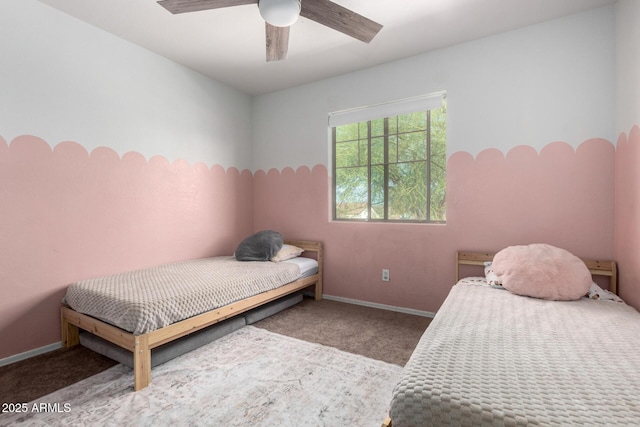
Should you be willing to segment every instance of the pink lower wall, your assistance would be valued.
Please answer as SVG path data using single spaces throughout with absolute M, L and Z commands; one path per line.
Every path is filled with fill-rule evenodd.
M 640 127 L 635 125 L 628 134 L 621 134 L 617 141 L 615 163 L 615 196 L 616 200 L 615 223 L 615 257 L 618 263 L 619 272 L 620 294 L 623 299 L 640 310 Z
M 325 166 L 315 166 L 311 171 L 307 168 L 261 171 L 254 174 L 254 229 L 277 229 L 289 238 L 322 240 L 325 245 L 325 294 L 389 305 L 433 312 L 437 311 L 455 280 L 455 250 L 498 250 L 508 245 L 545 242 L 565 248 L 582 257 L 609 258 L 613 257 L 614 177 L 614 146 L 606 140 L 595 139 L 583 142 L 576 151 L 564 142 L 552 142 L 538 153 L 532 147 L 518 146 L 505 154 L 495 149 L 484 150 L 476 158 L 465 152 L 455 153 L 449 158 L 447 168 L 447 225 L 330 222 L 330 176 Z M 381 282 L 381 271 L 384 267 L 391 270 L 391 282 Z
M 59 341 L 59 304 L 67 284 L 77 280 L 182 259 L 232 253 L 239 241 L 251 232 L 269 228 L 281 231 L 287 238 L 321 240 L 325 245 L 325 294 L 370 302 L 436 312 L 454 280 L 454 257 L 456 249 L 495 250 L 513 244 L 547 242 L 567 249 L 580 256 L 619 259 L 621 296 L 640 308 L 640 265 L 635 248 L 640 246 L 640 230 L 637 219 L 640 208 L 640 179 L 637 166 L 640 156 L 640 130 L 636 125 L 628 136 L 622 134 L 616 148 L 604 139 L 585 140 L 576 150 L 564 142 L 553 142 L 539 152 L 528 146 L 517 146 L 505 154 L 495 149 L 484 150 L 474 158 L 467 152 L 456 152 L 448 159 L 448 219 L 445 225 L 330 222 L 330 176 L 325 166 L 251 172 L 179 161 L 172 163 L 161 157 L 146 159 L 136 152 L 119 156 L 110 148 L 99 148 L 89 153 L 79 144 L 67 142 L 54 146 L 33 136 L 18 137 L 9 144 L 0 138 L 0 201 L 0 323 L 0 359 Z M 391 282 L 381 282 L 381 268 L 391 269 Z
M 76 280 L 178 260 L 232 253 L 238 242 L 252 231 L 252 174 L 246 170 L 240 173 L 236 168 L 208 167 L 201 163 L 192 165 L 185 161 L 170 163 L 163 157 L 146 158 L 130 151 L 121 157 L 110 148 L 98 148 L 89 153 L 78 143 L 64 142 L 52 149 L 47 142 L 32 136 L 22 136 L 9 143 L 0 138 L 0 296 L 0 359 L 60 341 L 59 312 L 61 298 L 67 285 Z

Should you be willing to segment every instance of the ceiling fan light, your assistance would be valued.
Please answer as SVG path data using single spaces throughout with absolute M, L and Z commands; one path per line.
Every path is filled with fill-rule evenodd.
M 300 0 L 259 0 L 259 7 L 260 13 L 264 20 L 273 26 L 282 27 L 287 27 L 295 23 L 300 13 L 301 7 Z

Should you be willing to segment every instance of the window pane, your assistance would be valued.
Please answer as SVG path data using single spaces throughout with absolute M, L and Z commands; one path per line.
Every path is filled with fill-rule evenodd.
M 416 132 L 412 133 L 399 134 L 398 138 L 398 161 L 400 162 L 405 161 L 426 160 L 427 156 L 427 149 L 426 132 Z
M 367 139 L 368 137 L 368 122 L 360 122 L 359 125 L 359 138 L 362 139 Z
M 397 121 L 397 116 L 392 117 L 388 118 L 388 131 L 390 135 L 392 134 L 396 134 L 398 130 Z
M 348 142 L 336 143 L 336 167 L 339 168 L 354 166 L 357 166 L 361 164 L 359 147 L 359 143 L 356 139 L 356 141 Z
M 388 163 L 396 163 L 398 160 L 398 140 L 397 136 L 389 136 L 388 140 L 389 148 L 389 156 Z
M 431 184 L 430 188 L 431 192 L 430 221 L 446 221 L 446 103 L 443 107 L 430 112 L 431 124 Z
M 413 162 L 411 163 L 400 163 L 389 166 L 389 219 L 400 220 L 427 220 L 426 209 L 426 162 Z
M 377 166 L 372 166 L 371 171 L 371 215 L 372 219 L 384 219 L 384 166 L 379 165 Z
M 430 188 L 431 192 L 430 207 L 430 221 L 446 221 L 446 191 L 445 174 L 441 172 L 437 178 L 438 179 L 432 179 Z M 432 168 L 432 176 L 433 174 L 433 166 Z
M 336 142 L 340 142 L 354 140 L 358 140 L 358 124 L 356 123 L 354 124 L 350 124 L 338 126 L 336 128 Z
M 419 112 L 408 114 L 398 116 L 398 132 L 408 132 L 422 130 L 426 130 L 426 111 L 422 112 Z
M 371 121 L 371 136 L 374 137 L 379 136 L 383 136 L 384 134 L 384 119 L 377 119 Z
M 430 221 L 446 221 L 446 170 L 445 166 L 446 162 L 445 155 L 441 154 L 435 157 L 432 153 L 432 157 L 430 167 L 431 180 L 430 185 L 430 194 L 431 198 L 430 203 Z
M 371 161 L 372 165 L 380 164 L 384 164 L 384 137 L 379 137 L 377 138 L 372 138 L 371 145 Z
M 360 140 L 359 143 L 360 152 L 359 163 L 360 166 L 364 166 L 368 165 L 368 151 L 369 149 L 367 140 Z
M 358 167 L 356 168 L 348 168 L 336 170 L 336 186 L 335 190 L 336 204 L 336 218 L 348 219 L 359 218 L 367 219 L 368 190 L 367 192 L 367 167 Z

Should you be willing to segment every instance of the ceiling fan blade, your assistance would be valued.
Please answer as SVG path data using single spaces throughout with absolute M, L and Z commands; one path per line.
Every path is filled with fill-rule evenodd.
M 172 13 L 175 14 L 198 11 L 221 8 L 250 4 L 257 4 L 259 0 L 163 0 L 156 2 Z
M 303 0 L 301 3 L 301 11 L 300 15 L 314 21 L 362 41 L 368 43 L 373 39 L 383 26 L 371 20 L 329 0 Z
M 277 61 L 286 59 L 288 50 L 289 33 L 290 27 L 277 27 L 265 22 L 266 36 L 266 58 L 268 62 Z

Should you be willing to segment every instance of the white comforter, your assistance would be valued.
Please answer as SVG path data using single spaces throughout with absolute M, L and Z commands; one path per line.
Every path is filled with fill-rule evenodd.
M 390 413 L 394 427 L 464 425 L 565 426 L 640 425 L 640 313 L 625 304 L 584 298 L 577 301 L 548 301 L 514 295 L 505 290 L 494 289 L 464 280 L 455 286 L 420 341 L 405 369 L 402 379 L 394 390 Z
M 239 262 L 234 257 L 228 256 L 193 260 L 175 263 L 77 282 L 69 287 L 63 302 L 75 310 L 92 316 L 131 332 L 136 335 L 143 334 L 193 316 L 278 287 L 296 280 L 301 272 L 297 265 L 286 262 L 277 263 L 269 262 Z

